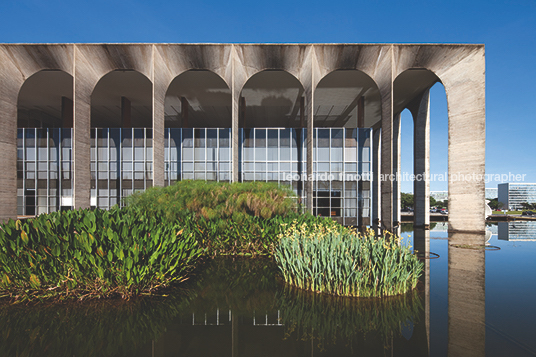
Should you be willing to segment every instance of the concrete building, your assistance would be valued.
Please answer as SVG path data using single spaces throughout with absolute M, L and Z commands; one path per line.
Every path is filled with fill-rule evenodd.
M 523 209 L 522 203 L 536 203 L 536 183 L 504 183 L 502 184 L 498 184 L 498 202 L 503 204 L 503 209 L 515 210 L 519 210 Z
M 443 201 L 448 199 L 448 191 L 431 191 L 430 194 L 430 196 L 434 198 L 437 201 Z
M 429 88 L 439 81 L 445 87 L 449 110 L 449 229 L 458 232 L 484 232 L 485 84 L 485 58 L 484 45 L 308 44 L 0 44 L 0 148 L 2 152 L 0 182 L 0 219 L 14 218 L 19 214 L 35 214 L 64 208 L 109 207 L 134 190 L 167 185 L 177 180 L 190 178 L 212 180 L 265 180 L 291 184 L 309 211 L 333 217 L 345 224 L 379 224 L 390 231 L 400 219 L 400 182 L 391 179 L 400 171 L 400 113 L 407 107 L 414 117 L 414 170 L 417 175 L 429 175 Z M 429 181 L 415 180 L 416 226 L 429 226 Z

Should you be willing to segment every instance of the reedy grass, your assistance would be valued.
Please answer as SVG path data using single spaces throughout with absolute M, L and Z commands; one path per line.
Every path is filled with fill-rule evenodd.
M 423 270 L 423 266 L 411 252 L 408 246 L 400 245 L 400 239 L 394 236 L 376 237 L 373 231 L 369 229 L 364 235 L 346 228 L 315 230 L 303 225 L 292 224 L 285 232 L 280 235 L 280 240 L 275 249 L 274 256 L 286 282 L 301 289 L 342 296 L 361 297 L 381 297 L 402 294 L 415 287 Z

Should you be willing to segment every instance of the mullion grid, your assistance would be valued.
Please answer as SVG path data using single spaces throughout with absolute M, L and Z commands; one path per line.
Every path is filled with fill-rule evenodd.
M 282 128 L 254 128 L 248 129 L 240 128 L 240 150 L 242 159 L 240 164 L 241 166 L 242 181 L 263 181 L 267 182 L 272 181 L 281 184 L 283 180 L 285 184 L 293 184 L 281 179 L 281 174 L 293 176 L 299 172 L 294 170 L 294 165 L 299 165 L 299 158 L 293 159 L 293 152 L 296 151 L 296 157 L 299 144 L 305 150 L 305 140 L 303 140 L 304 129 Z M 282 148 L 281 143 L 283 134 L 288 135 L 289 145 L 283 149 L 288 149 L 289 158 L 286 160 L 282 159 Z M 271 149 L 275 149 L 269 145 L 270 141 L 270 135 L 277 132 L 277 143 L 276 154 L 272 155 Z M 265 142 L 262 146 L 258 146 L 258 138 L 260 133 L 263 133 Z M 289 172 L 283 172 L 281 167 L 284 162 L 289 169 Z M 302 161 L 302 168 L 306 162 L 303 154 Z M 294 136 L 296 139 L 296 145 L 292 144 Z M 264 165 L 262 169 L 258 170 L 259 164 Z M 297 130 L 301 130 L 302 136 L 298 135 Z M 263 149 L 263 154 L 261 155 L 258 149 Z M 298 190 L 292 186 L 294 191 L 298 194 Z M 246 138 L 246 130 L 249 130 L 249 134 Z M 300 199 L 305 198 L 302 192 Z M 249 152 L 246 156 L 246 148 Z M 276 167 L 277 172 L 272 169 Z M 298 179 L 303 182 L 302 177 Z M 246 139 L 249 144 L 246 146 Z M 274 180 L 274 173 L 276 177 Z
M 62 200 L 62 188 L 61 181 L 63 173 L 63 162 L 62 158 L 63 142 L 62 128 L 17 128 L 17 151 L 22 150 L 17 155 L 18 169 L 18 177 L 22 182 L 17 188 L 17 213 L 23 215 L 28 215 L 27 205 L 28 203 L 27 190 L 34 190 L 34 214 L 50 213 L 56 211 L 60 208 Z M 52 189 L 51 182 L 53 173 L 55 174 L 56 186 Z M 33 146 L 28 146 L 28 139 L 32 139 L 30 134 L 33 134 Z M 27 187 L 29 180 L 33 181 L 32 188 Z M 52 157 L 51 150 L 55 150 L 55 157 Z M 53 171 L 50 167 L 54 164 L 55 170 Z M 34 168 L 31 170 L 27 169 L 30 165 Z M 49 144 L 52 138 L 54 145 Z M 30 149 L 34 153 L 30 156 Z M 28 157 L 33 157 L 32 161 Z M 55 190 L 54 194 L 51 189 Z
M 231 181 L 230 167 L 231 169 L 229 154 L 231 137 L 229 128 L 176 128 L 178 129 L 167 128 L 166 133 L 168 136 L 168 156 L 166 160 L 167 185 L 171 185 L 174 167 L 176 167 L 177 172 L 177 180 L 192 179 L 199 179 L 221 181 L 224 176 L 223 181 Z M 184 152 L 184 130 L 192 130 L 192 156 L 187 158 Z M 209 147 L 208 135 L 210 130 L 215 130 L 216 135 L 216 139 L 215 147 Z M 203 134 L 204 145 L 201 147 L 196 144 L 196 131 Z M 228 144 L 223 147 L 221 133 L 222 130 L 228 130 Z M 176 140 L 174 145 L 172 145 L 172 133 L 176 130 L 179 136 L 179 145 Z M 176 156 L 176 166 L 172 163 L 172 150 L 180 149 Z M 226 159 L 222 161 L 220 151 L 225 148 L 228 151 Z M 187 178 L 185 176 L 185 170 L 183 165 L 188 164 L 192 166 L 192 171 L 186 171 Z M 209 161 L 208 154 L 209 149 L 215 151 L 215 155 Z M 196 169 L 196 164 L 202 164 L 202 170 Z M 209 163 L 215 168 L 209 169 Z M 199 149 L 203 149 L 201 154 Z M 222 168 L 225 163 L 225 169 Z M 197 176 L 201 173 L 201 177 Z

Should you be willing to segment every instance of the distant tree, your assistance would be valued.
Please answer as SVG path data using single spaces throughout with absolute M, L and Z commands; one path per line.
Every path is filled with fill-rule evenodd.
M 401 193 L 401 207 L 404 208 L 413 208 L 414 206 L 414 195 L 409 193 Z
M 437 205 L 437 201 L 431 196 L 430 197 L 430 207 L 435 206 Z
M 532 210 L 536 209 L 536 203 L 532 203 L 524 202 L 525 203 L 521 203 L 521 207 L 522 206 L 524 210 Z
M 493 210 L 498 210 L 500 206 L 497 198 L 493 198 L 495 199 L 491 199 L 489 203 L 488 202 L 489 207 Z

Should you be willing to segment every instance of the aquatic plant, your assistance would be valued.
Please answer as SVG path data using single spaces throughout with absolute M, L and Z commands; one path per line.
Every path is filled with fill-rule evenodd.
M 373 231 L 369 230 L 363 234 L 344 228 L 329 227 L 325 229 L 319 229 L 293 223 L 280 236 L 280 240 L 275 249 L 274 256 L 286 282 L 299 288 L 316 292 L 343 296 L 364 297 L 380 297 L 401 294 L 415 287 L 423 270 L 423 265 L 407 246 L 400 244 L 400 238 L 388 235 L 381 237 L 376 237 Z
M 286 226 L 296 220 L 301 223 L 333 226 L 334 222 L 307 214 L 301 214 L 295 202 L 296 198 L 294 193 L 289 187 L 277 185 L 276 183 L 256 182 L 233 183 L 185 180 L 164 188 L 153 188 L 127 197 L 124 201 L 126 210 L 139 208 L 148 214 L 156 214 L 166 222 L 187 227 L 194 235 L 202 247 L 206 248 L 208 255 L 264 255 L 271 254 L 280 234 Z
M 0 226 L 0 296 L 19 301 L 53 297 L 59 298 L 74 297 L 81 299 L 119 295 L 125 298 L 140 294 L 148 294 L 175 281 L 184 280 L 196 261 L 203 253 L 192 232 L 178 224 L 163 224 L 159 216 L 135 209 L 126 211 L 116 208 L 109 210 L 74 210 L 41 215 L 33 219 L 12 221 Z

